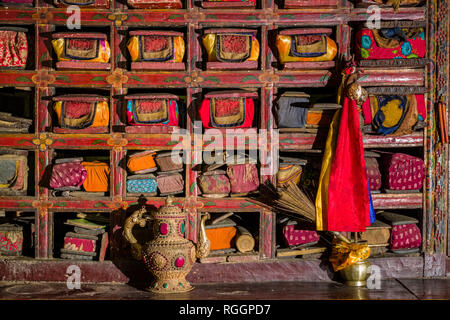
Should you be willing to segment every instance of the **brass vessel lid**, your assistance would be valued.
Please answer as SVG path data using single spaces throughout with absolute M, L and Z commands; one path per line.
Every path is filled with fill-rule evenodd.
M 183 213 L 181 209 L 182 208 L 177 207 L 179 206 L 173 205 L 173 198 L 172 196 L 168 196 L 166 199 L 166 201 L 165 205 L 160 207 L 158 211 L 159 214 L 166 214 L 179 215 Z

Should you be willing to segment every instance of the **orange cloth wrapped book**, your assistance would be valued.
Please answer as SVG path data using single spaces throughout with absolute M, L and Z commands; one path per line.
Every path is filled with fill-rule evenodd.
M 236 234 L 236 229 L 233 225 L 228 227 L 222 227 L 216 228 L 206 229 L 206 234 L 211 243 L 210 250 L 220 250 L 227 249 L 231 248 L 232 241 Z
M 102 162 L 96 161 L 91 162 L 82 162 L 83 167 L 87 170 L 88 174 L 83 184 L 85 191 L 92 192 L 107 192 L 109 188 L 109 180 L 110 168 L 108 164 Z
M 146 173 L 151 172 L 156 170 L 156 164 L 154 158 L 154 157 L 156 153 L 153 151 L 147 151 L 139 153 L 130 156 L 127 162 L 127 166 L 129 170 L 133 173 Z

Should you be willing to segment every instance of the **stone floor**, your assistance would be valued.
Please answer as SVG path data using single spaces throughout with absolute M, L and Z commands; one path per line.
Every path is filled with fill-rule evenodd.
M 254 283 L 220 283 L 196 284 L 194 290 L 187 293 L 164 295 L 158 295 L 145 291 L 144 288 L 135 287 L 125 284 L 97 284 L 81 283 L 81 289 L 68 289 L 66 283 L 56 283 L 34 282 L 28 283 L 0 282 L 0 300 L 133 300 L 201 300 L 205 301 L 218 300 L 357 300 L 427 300 L 431 299 L 450 300 L 450 279 L 392 279 L 382 281 L 378 289 L 359 288 L 349 287 L 337 282 L 276 282 Z

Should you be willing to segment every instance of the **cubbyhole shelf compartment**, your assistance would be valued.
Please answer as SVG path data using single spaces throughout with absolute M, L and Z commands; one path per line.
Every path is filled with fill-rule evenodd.
M 202 155 L 202 165 L 196 165 L 191 168 L 196 178 L 196 191 L 199 197 L 206 201 L 210 200 L 211 204 L 217 199 L 240 199 L 258 196 L 261 183 L 263 180 L 261 163 L 259 159 L 259 154 L 257 149 L 243 150 L 230 150 L 226 150 L 213 152 L 208 151 L 204 151 Z
M 235 13 L 236 11 L 260 9 L 262 4 L 263 0 L 241 1 L 214 1 L 201 0 L 197 1 L 193 1 L 195 5 L 204 9 L 211 10 L 221 10 L 225 9 L 230 10 L 231 13 Z
M 40 183 L 41 186 L 49 189 L 50 198 L 65 198 L 65 200 L 82 201 L 89 202 L 89 200 L 93 201 L 102 200 L 108 200 L 111 194 L 112 176 L 110 154 L 110 150 L 84 150 L 82 151 L 74 149 L 51 149 L 50 164 L 46 168 Z M 87 176 L 82 185 L 78 188 L 61 188 L 57 189 L 51 186 L 52 175 L 56 161 L 63 159 L 70 159 L 73 158 L 78 159 L 83 158 L 81 165 L 87 172 Z M 56 174 L 55 184 L 52 186 L 61 185 L 75 185 L 75 182 L 80 181 L 82 175 L 81 171 L 77 169 L 72 172 L 72 176 L 76 172 L 81 176 L 74 182 L 67 182 L 68 179 L 73 177 L 65 176 L 68 172 L 65 168 L 60 174 Z M 103 166 L 100 168 L 92 168 L 97 164 Z
M 294 27 L 281 25 L 277 25 L 277 29 L 271 31 L 271 37 L 268 44 L 276 59 L 272 66 L 283 71 L 300 71 L 323 70 L 329 70 L 334 72 L 337 70 L 336 65 L 339 55 L 341 49 L 337 40 L 337 36 L 336 27 L 303 25 L 300 27 Z M 289 50 L 285 43 L 290 43 Z M 286 60 L 283 63 L 282 56 Z M 298 42 L 305 42 L 299 44 Z
M 212 216 L 206 223 L 205 229 L 211 243 L 211 250 L 208 257 L 200 259 L 200 263 L 241 262 L 247 262 L 256 261 L 262 258 L 262 240 L 260 236 L 261 214 L 258 212 L 240 212 L 236 211 L 232 212 L 211 210 L 207 212 Z M 224 218 L 224 215 L 229 216 L 213 225 L 212 223 L 215 219 Z M 199 224 L 201 218 L 199 213 Z
M 326 137 L 330 123 L 338 106 L 336 103 L 336 88 L 332 87 L 326 88 L 294 88 L 278 87 L 274 89 L 274 94 L 272 104 L 272 113 L 275 121 L 273 121 L 273 128 L 278 130 L 280 134 L 285 134 L 285 138 L 291 134 L 295 135 L 300 133 L 310 133 Z M 298 128 L 279 126 L 280 120 L 279 112 L 287 112 L 288 106 L 298 107 L 303 106 L 306 110 L 306 116 L 302 125 L 298 122 Z M 288 96 L 298 95 L 303 93 L 308 96 L 300 99 L 303 101 L 307 100 L 307 102 L 296 102 Z M 283 99 L 287 99 L 287 106 L 282 106 Z M 297 96 L 296 101 L 301 101 Z M 332 109 L 332 104 L 335 108 Z
M 127 200 L 136 200 L 142 196 L 148 199 L 159 199 L 163 200 L 166 196 L 170 195 L 173 197 L 184 197 L 186 193 L 185 187 L 186 175 L 186 168 L 183 162 L 183 152 L 151 149 L 153 150 L 135 150 L 127 149 L 124 158 L 120 161 L 119 166 L 122 170 L 123 174 L 123 192 Z M 139 160 L 129 164 L 129 160 L 132 155 L 138 156 Z M 181 160 L 181 165 L 171 160 L 172 151 L 177 160 Z M 129 168 L 139 168 L 138 172 L 132 172 Z M 150 151 L 154 151 L 154 156 L 148 155 Z M 131 180 L 140 181 L 140 185 L 138 183 Z M 153 161 L 149 158 L 153 157 Z M 130 181 L 130 187 L 128 184 Z
M 124 132 L 128 134 L 170 134 L 180 132 L 180 129 L 186 129 L 187 97 L 187 93 L 186 89 L 180 88 L 174 88 L 170 89 L 164 88 L 129 88 L 125 94 L 118 94 L 113 97 L 116 106 L 115 110 L 118 121 L 113 126 L 114 132 Z M 167 113 L 166 118 L 163 123 L 159 123 L 154 125 L 137 123 L 130 124 L 129 119 L 134 122 L 134 113 L 131 105 L 141 101 L 147 101 L 151 102 L 152 99 L 162 99 L 167 106 Z M 173 109 L 175 102 L 177 107 Z M 171 98 L 172 95 L 177 97 Z
M 282 214 L 277 214 L 276 235 L 276 258 L 281 259 L 291 259 L 295 258 L 312 259 L 318 259 L 322 257 L 329 246 L 327 239 L 324 240 L 321 236 L 320 232 L 315 232 L 315 223 L 307 223 L 300 220 L 288 218 Z
M 281 9 L 291 9 L 295 10 L 302 9 L 309 9 L 313 8 L 317 10 L 318 9 L 335 9 L 341 6 L 341 2 L 337 0 L 280 0 L 275 0 L 275 4 L 276 8 Z
M 9 211 L 0 211 L 0 255 L 9 259 L 14 258 L 20 259 L 25 258 L 34 258 L 36 249 L 36 216 L 35 212 Z
M 50 90 L 51 96 L 42 97 L 41 102 L 48 112 L 49 116 L 49 125 L 46 129 L 46 131 L 58 134 L 105 134 L 110 132 L 110 126 L 113 107 L 111 102 L 109 89 L 85 88 L 65 88 L 57 87 Z M 87 114 L 90 118 L 81 123 L 82 128 L 71 128 L 60 124 L 66 116 L 69 120 L 85 118 Z M 88 113 L 77 113 L 77 109 L 85 107 L 89 101 L 85 98 L 89 96 L 96 100 L 89 103 L 93 109 Z M 59 120 L 55 107 L 61 103 L 60 113 L 61 115 Z M 108 107 L 106 111 L 100 104 L 106 103 Z M 74 104 L 69 111 L 67 108 L 67 104 Z M 84 126 L 83 123 L 91 123 L 87 126 Z M 81 105 L 77 108 L 77 104 Z M 64 110 L 64 116 L 62 113 Z M 65 100 L 70 99 L 70 101 Z
M 424 199 L 423 186 L 420 188 L 414 188 L 413 190 L 389 190 L 388 181 L 389 172 L 385 160 L 390 154 L 397 153 L 406 154 L 417 158 L 424 159 L 424 151 L 423 146 L 411 148 L 409 147 L 401 147 L 397 145 L 391 145 L 389 149 L 385 148 L 365 148 L 366 156 L 372 152 L 376 155 L 371 161 L 376 160 L 378 165 L 381 176 L 381 189 L 371 192 L 373 204 L 375 209 L 386 210 L 397 209 L 422 209 L 424 205 Z M 422 178 L 425 184 L 425 169 L 423 173 L 417 173 L 418 179 Z M 408 189 L 410 186 L 404 186 Z
M 238 25 L 234 26 L 231 24 L 226 27 L 204 26 L 200 29 L 195 29 L 195 39 L 198 40 L 200 55 L 196 57 L 193 68 L 199 71 L 217 72 L 251 73 L 255 73 L 262 70 L 262 61 L 264 55 L 263 48 L 263 43 L 266 39 L 261 26 L 250 26 L 248 25 L 244 28 Z M 208 52 L 205 44 L 212 48 L 217 45 L 218 40 L 223 45 L 221 56 L 217 57 L 216 49 L 210 52 L 211 60 L 209 60 Z M 257 60 L 253 60 L 253 54 L 257 47 L 259 52 Z M 248 36 L 248 41 L 244 41 L 244 36 Z M 236 52 L 228 51 L 225 50 L 236 50 Z M 224 44 L 229 43 L 228 48 Z M 220 36 L 220 34 L 226 35 L 224 37 Z M 204 43 L 203 39 L 208 39 Z M 223 38 L 225 39 L 220 41 Z
M 35 59 L 36 49 L 35 25 L 7 25 L 0 22 L 0 29 L 9 33 L 14 32 L 14 36 L 8 39 L 2 38 L 3 45 L 10 47 L 2 53 L 2 59 L 8 60 L 8 56 L 12 61 L 17 60 L 15 61 L 21 65 L 16 64 L 12 67 L 0 67 L 0 71 L 15 73 L 16 75 L 25 74 L 29 71 L 35 70 L 37 68 Z M 26 37 L 26 42 L 21 40 L 23 33 Z M 15 55 L 14 60 L 13 60 L 12 53 L 8 50 L 13 50 Z M 26 63 L 25 60 L 25 54 L 26 56 Z
M 186 70 L 187 66 L 188 53 L 191 45 L 188 40 L 188 27 L 181 25 L 175 25 L 168 27 L 161 25 L 161 27 L 157 26 L 130 27 L 126 30 L 119 30 L 117 35 L 121 36 L 119 47 L 120 52 L 127 60 L 118 62 L 118 66 L 130 70 L 135 73 L 148 72 L 181 72 Z M 132 49 L 138 60 L 132 62 L 132 56 L 129 50 L 128 46 L 133 36 L 139 44 L 132 48 Z M 179 52 L 183 47 L 184 51 L 182 61 L 177 61 Z M 181 37 L 183 44 L 180 44 L 179 37 Z
M 60 78 L 67 74 L 85 73 L 92 74 L 101 74 L 111 70 L 114 50 L 112 40 L 112 28 L 107 26 L 89 26 L 83 27 L 81 31 L 77 30 L 71 30 L 64 26 L 57 25 L 52 27 L 52 31 L 41 32 L 40 36 L 42 41 L 44 41 L 46 48 L 50 54 L 50 59 L 42 61 L 42 65 L 57 71 L 56 75 L 60 77 Z M 80 58 L 72 59 L 69 61 L 58 61 L 57 55 L 51 41 L 55 40 L 54 35 L 71 34 L 69 38 L 65 39 L 73 39 L 80 40 L 80 42 L 75 44 L 80 46 L 80 48 L 88 48 L 83 51 L 79 50 L 82 54 L 90 58 Z M 92 39 L 92 41 L 99 39 L 95 34 L 104 37 L 110 48 L 109 62 L 91 62 L 87 60 L 98 57 L 101 53 L 102 44 L 98 40 L 96 44 L 88 43 L 87 40 Z M 96 45 L 97 47 L 96 52 L 87 54 L 87 50 L 94 50 Z M 63 49 L 64 56 L 69 55 L 66 51 L 66 45 Z M 86 37 L 83 37 L 84 34 L 90 34 Z M 73 50 L 75 55 L 76 50 Z M 70 81 L 70 79 L 65 81 Z
M 423 247 L 422 234 L 424 224 L 423 217 L 423 213 L 421 209 L 409 209 L 393 208 L 384 210 L 376 210 L 376 222 L 367 228 L 366 232 L 361 233 L 361 238 L 368 241 L 369 246 L 371 250 L 371 256 L 378 257 L 418 257 L 422 253 Z M 386 218 L 389 216 L 382 216 L 386 213 L 396 215 L 392 220 Z
M 35 121 L 34 117 L 35 113 L 35 88 L 34 87 L 4 87 L 0 89 L 0 97 L 2 104 L 0 111 L 0 123 L 2 124 L 0 128 L 0 134 L 20 134 L 35 133 Z
M 100 261 L 109 260 L 110 226 L 110 212 L 88 212 L 84 213 L 68 212 L 50 212 L 52 219 L 52 227 L 50 232 L 53 236 L 49 238 L 50 247 L 53 252 L 53 258 L 68 260 L 87 260 Z
M 13 207 L 19 206 L 30 206 L 25 200 L 30 200 L 35 199 L 37 186 L 36 183 L 36 151 L 9 148 L 5 147 L 0 147 L 0 154 L 5 162 L 1 165 L 5 165 L 2 169 L 3 179 L 7 179 L 9 186 L 4 188 L 0 189 L 0 198 L 10 201 L 14 203 Z M 17 167 L 11 167 L 7 165 L 11 160 L 19 166 Z
M 201 125 L 203 135 L 203 144 L 212 147 L 215 140 L 214 137 L 221 133 L 224 147 L 227 137 L 227 131 L 230 135 L 230 139 L 234 136 L 244 133 L 249 135 L 256 134 L 258 129 L 262 127 L 261 120 L 263 116 L 263 111 L 261 107 L 261 88 L 243 87 L 238 89 L 234 88 L 201 88 L 198 93 L 192 95 L 193 101 L 188 109 L 188 113 L 191 119 L 194 119 L 194 132 L 201 132 L 199 125 Z M 231 115 L 231 111 L 235 112 L 234 116 L 241 113 L 241 118 L 237 121 L 227 120 L 228 116 L 227 112 L 225 99 L 229 99 L 234 100 L 236 97 L 241 98 L 247 102 L 253 102 L 253 115 L 251 120 L 251 110 L 248 104 L 242 107 L 242 110 L 238 108 L 233 108 L 228 111 Z M 220 99 L 224 101 L 223 110 L 223 114 L 218 114 L 216 109 L 216 119 L 231 123 L 222 125 L 222 121 L 218 124 L 214 125 L 211 121 L 211 117 L 205 116 L 209 113 L 212 117 L 212 113 L 211 101 L 214 99 Z M 252 147 L 250 143 L 245 146 L 241 145 L 236 145 L 233 147 L 246 148 Z M 220 117 L 223 119 L 218 119 Z

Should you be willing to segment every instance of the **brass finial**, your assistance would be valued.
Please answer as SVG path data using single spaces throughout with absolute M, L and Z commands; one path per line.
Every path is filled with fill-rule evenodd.
M 172 206 L 173 204 L 173 198 L 170 194 L 168 197 L 167 195 L 166 202 L 166 206 Z

